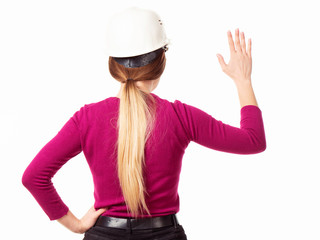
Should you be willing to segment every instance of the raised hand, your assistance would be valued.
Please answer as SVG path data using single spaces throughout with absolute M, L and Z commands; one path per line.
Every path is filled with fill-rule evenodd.
M 230 51 L 230 59 L 228 64 L 226 64 L 221 54 L 217 54 L 218 60 L 220 64 L 222 71 L 228 75 L 229 77 L 233 79 L 236 85 L 240 84 L 244 82 L 251 82 L 252 63 L 251 50 L 251 39 L 248 40 L 248 46 L 246 50 L 246 46 L 244 32 L 241 32 L 241 43 L 239 36 L 239 30 L 238 27 L 235 31 L 235 45 L 230 31 L 227 32 Z

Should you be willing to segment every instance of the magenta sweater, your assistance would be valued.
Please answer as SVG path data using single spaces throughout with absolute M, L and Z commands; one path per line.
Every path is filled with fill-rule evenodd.
M 155 94 L 151 93 L 155 98 L 158 106 L 156 125 L 153 134 L 146 144 L 145 150 L 146 170 L 145 175 L 146 187 L 149 194 L 146 198 L 146 202 L 153 217 L 177 213 L 179 209 L 179 196 L 177 191 L 184 152 L 191 140 L 205 147 L 220 151 L 238 154 L 255 154 L 266 150 L 266 144 L 262 113 L 256 105 L 247 105 L 241 108 L 241 115 L 240 128 L 225 124 L 200 109 L 177 100 L 173 102 L 161 98 Z M 41 149 L 25 170 L 22 179 L 22 183 L 30 192 L 47 215 L 50 220 L 56 220 L 68 213 L 68 207 L 59 196 L 51 180 L 57 171 L 70 159 L 83 152 L 93 176 L 94 186 L 95 210 L 104 207 L 109 208 L 101 215 L 121 217 L 131 217 L 127 213 L 127 208 L 124 202 L 116 172 L 116 154 L 115 145 L 117 137 L 116 126 L 118 108 L 120 99 L 116 97 L 110 97 L 98 102 L 86 104 L 73 114 L 58 133 Z

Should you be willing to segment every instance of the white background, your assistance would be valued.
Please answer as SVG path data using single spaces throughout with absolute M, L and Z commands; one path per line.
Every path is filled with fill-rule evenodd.
M 105 27 L 109 16 L 121 9 L 133 5 L 154 9 L 161 17 L 172 44 L 167 54 L 167 67 L 154 94 L 171 101 L 176 99 L 199 108 L 225 123 L 240 127 L 240 106 L 235 85 L 221 70 L 215 53 L 222 53 L 227 63 L 230 59 L 226 32 L 231 29 L 232 35 L 237 27 L 245 32 L 246 40 L 252 37 L 252 55 L 253 61 L 252 82 L 256 97 L 264 119 L 267 147 L 265 152 L 252 155 L 239 155 L 214 151 L 191 142 L 184 156 L 179 188 L 180 202 L 179 220 L 184 228 L 189 240 L 210 239 L 219 240 L 244 239 L 249 240 L 266 239 L 320 239 L 320 203 L 319 110 L 319 24 L 320 20 L 317 1 L 235 1 L 155 1 L 57 0 L 53 1 L 10 0 L 0 2 L 0 105 L 0 144 L 2 157 L 1 178 L 1 237 L 7 239 L 68 239 L 81 240 L 83 236 L 72 232 L 56 221 L 50 221 L 32 196 L 22 184 L 21 179 L 24 170 L 39 151 L 60 129 L 73 113 L 85 104 L 99 101 L 117 95 L 120 84 L 109 75 L 104 47 Z M 94 203 L 92 177 L 82 152 L 62 167 L 53 179 L 54 185 L 63 200 L 77 217 L 81 218 Z

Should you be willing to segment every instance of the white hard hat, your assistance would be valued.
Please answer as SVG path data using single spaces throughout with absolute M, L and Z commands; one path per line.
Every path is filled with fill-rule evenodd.
M 152 52 L 163 47 L 167 51 L 170 41 L 166 36 L 165 30 L 161 19 L 157 13 L 152 10 L 135 7 L 130 7 L 115 14 L 110 18 L 107 25 L 106 40 L 106 51 L 109 56 L 121 58 L 126 57 L 131 57 L 141 55 Z

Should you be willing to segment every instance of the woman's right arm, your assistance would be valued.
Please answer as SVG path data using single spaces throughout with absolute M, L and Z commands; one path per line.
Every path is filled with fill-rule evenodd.
M 230 49 L 230 60 L 228 64 L 225 63 L 221 55 L 217 54 L 222 70 L 234 80 L 238 91 L 241 108 L 240 115 L 241 115 L 240 128 L 228 125 L 216 119 L 209 114 L 200 109 L 177 100 L 174 103 L 175 109 L 187 135 L 188 139 L 211 149 L 232 153 L 241 154 L 253 154 L 263 152 L 266 148 L 266 143 L 262 113 L 257 103 L 251 84 L 251 69 L 252 65 L 251 50 L 251 39 L 249 39 L 248 46 L 248 50 L 246 50 L 244 38 L 244 34 L 241 35 L 242 42 L 240 45 L 239 36 L 239 30 L 236 29 L 236 50 L 233 41 L 232 36 L 230 31 L 228 31 L 228 37 Z
M 254 154 L 262 152 L 266 149 L 266 141 L 262 113 L 258 106 L 250 105 L 243 106 L 240 111 L 241 118 L 240 123 L 240 128 L 227 124 L 219 120 L 202 110 L 194 106 L 182 102 L 176 99 L 173 104 L 176 113 L 185 131 L 187 139 L 214 150 L 238 154 Z

